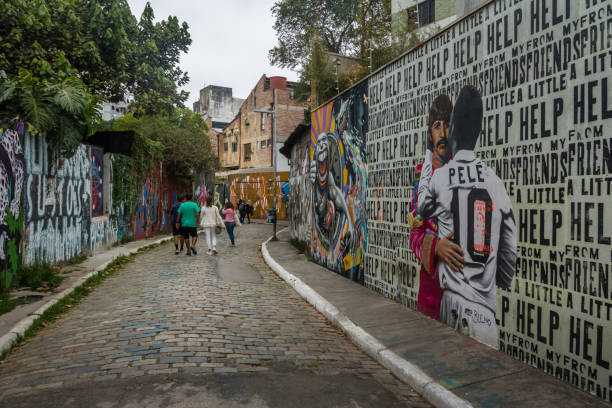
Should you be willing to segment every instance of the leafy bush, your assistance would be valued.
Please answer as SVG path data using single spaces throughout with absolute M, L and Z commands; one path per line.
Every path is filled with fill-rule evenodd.
M 62 282 L 63 278 L 57 274 L 57 271 L 47 264 L 39 264 L 23 268 L 22 268 L 19 274 L 19 284 L 25 287 L 29 287 L 35 290 L 40 287 L 44 287 L 49 289 L 57 287 Z

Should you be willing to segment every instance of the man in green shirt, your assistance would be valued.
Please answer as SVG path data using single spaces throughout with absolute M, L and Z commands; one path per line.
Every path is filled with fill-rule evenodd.
M 199 218 L 200 208 L 196 203 L 192 201 L 192 194 L 185 194 L 185 201 L 180 206 L 178 210 L 177 226 L 180 230 L 181 234 L 184 238 L 187 250 L 185 255 L 190 256 L 192 251 L 195 256 L 197 253 L 195 246 L 197 239 L 197 226 L 199 223 Z M 191 235 L 191 244 L 189 239 Z

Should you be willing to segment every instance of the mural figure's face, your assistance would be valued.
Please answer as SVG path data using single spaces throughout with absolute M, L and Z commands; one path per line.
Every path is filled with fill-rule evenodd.
M 448 145 L 449 128 L 449 124 L 444 120 L 436 120 L 432 125 L 430 130 L 434 148 L 434 152 L 440 157 L 445 157 L 447 153 Z
M 316 154 L 317 168 L 317 180 L 320 187 L 325 187 L 327 183 L 328 177 L 328 169 L 329 147 L 327 141 L 323 141 L 317 144 Z

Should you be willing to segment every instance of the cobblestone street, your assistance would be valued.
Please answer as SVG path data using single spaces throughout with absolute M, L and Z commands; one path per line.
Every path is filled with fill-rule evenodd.
M 142 254 L 104 282 L 69 313 L 28 341 L 0 363 L 0 392 L 5 406 L 17 407 L 42 406 L 195 406 L 242 406 L 393 407 L 398 406 L 421 407 L 430 406 L 409 387 L 392 376 L 390 372 L 359 350 L 286 284 L 265 266 L 258 246 L 271 232 L 270 226 L 251 224 L 240 229 L 235 250 L 228 247 L 226 234 L 220 235 L 219 253 L 216 257 L 207 255 L 202 236 L 197 246 L 199 251 L 197 256 L 174 255 L 172 244 L 166 244 Z

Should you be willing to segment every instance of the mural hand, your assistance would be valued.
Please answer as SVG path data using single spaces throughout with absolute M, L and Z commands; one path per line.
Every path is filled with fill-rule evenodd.
M 315 184 L 316 180 L 317 165 L 315 160 L 311 160 L 310 165 L 310 173 L 309 171 L 310 180 L 311 184 Z
M 454 270 L 456 272 L 460 271 L 463 267 L 465 263 L 465 259 L 463 257 L 464 252 L 460 246 L 451 241 L 451 240 L 454 235 L 453 231 L 444 238 L 437 241 L 435 249 L 435 254 Z

